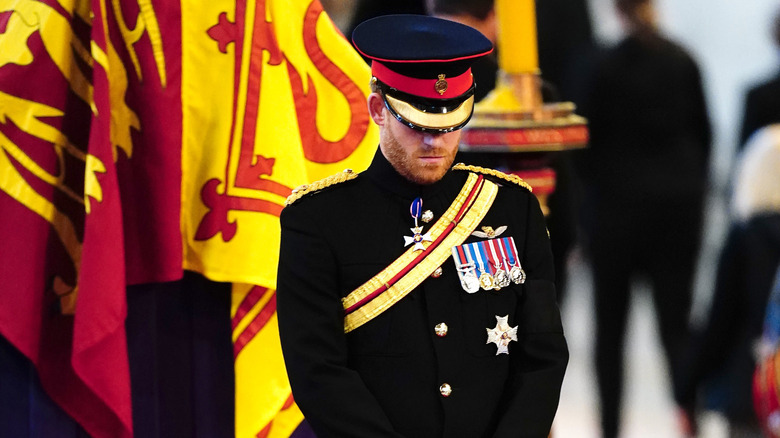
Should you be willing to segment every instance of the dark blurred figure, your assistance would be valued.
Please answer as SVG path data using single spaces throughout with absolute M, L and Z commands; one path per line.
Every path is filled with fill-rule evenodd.
M 350 21 L 349 27 L 346 31 L 345 35 L 351 40 L 351 36 L 354 29 L 357 25 L 368 19 L 382 15 L 395 14 L 425 14 L 425 0 L 355 0 L 355 12 Z
M 778 71 L 774 77 L 749 89 L 745 97 L 745 100 L 739 142 L 739 149 L 743 146 L 751 134 L 758 129 L 764 126 L 774 123 L 780 123 L 780 71 Z M 780 10 L 777 11 L 772 28 L 772 38 L 777 49 L 780 50 Z
M 649 280 L 663 349 L 673 377 L 678 374 L 681 349 L 688 330 L 687 325 L 692 298 L 692 287 L 698 255 L 709 166 L 711 132 L 698 65 L 685 50 L 658 32 L 652 0 L 616 0 L 615 5 L 627 36 L 614 47 L 604 52 L 597 61 L 581 113 L 588 118 L 591 139 L 589 148 L 580 152 L 578 157 L 585 193 L 583 208 L 583 229 L 593 272 L 596 325 L 595 354 L 603 436 L 609 438 L 618 437 L 624 374 L 624 344 L 632 281 L 638 274 Z
M 545 0 L 536 2 L 539 61 L 543 81 L 542 94 L 546 102 L 559 101 L 565 96 L 573 97 L 582 95 L 582 80 L 577 74 L 592 51 L 593 43 L 592 27 L 585 0 Z M 576 207 L 579 197 L 579 186 L 569 152 L 555 152 L 550 159 L 550 165 L 556 173 L 556 189 L 548 199 L 549 213 L 546 217 L 553 250 L 558 298 L 561 302 L 566 291 L 567 265 L 568 256 L 577 239 Z M 431 15 L 468 25 L 478 30 L 496 45 L 498 29 L 493 0 L 426 0 L 426 11 Z M 481 101 L 495 86 L 499 68 L 496 51 L 478 60 L 471 68 L 478 86 L 474 101 Z M 460 153 L 459 158 L 466 162 L 487 167 L 503 167 L 504 155 L 493 153 Z
M 586 0 L 537 0 L 536 5 L 539 63 L 542 77 L 544 81 L 543 94 L 544 101 L 571 101 L 580 106 L 586 89 L 585 72 L 592 68 L 590 64 L 593 57 L 595 43 L 590 17 Z M 567 262 L 572 249 L 578 241 L 578 207 L 582 200 L 581 184 L 574 169 L 572 158 L 574 151 L 563 151 L 553 153 L 550 158 L 550 166 L 556 173 L 556 189 L 548 198 L 549 213 L 547 219 L 554 257 L 556 281 L 559 302 L 563 302 L 567 291 Z
M 559 101 L 571 101 L 579 104 L 584 91 L 583 73 L 591 59 L 594 45 L 594 36 L 588 8 L 588 0 L 535 0 L 538 41 L 539 64 L 543 80 L 555 87 L 557 94 L 552 100 Z
M 691 424 L 695 424 L 698 393 L 705 387 L 709 404 L 702 407 L 722 412 L 729 422 L 729 438 L 759 438 L 763 436 L 753 408 L 752 379 L 756 364 L 756 347 L 761 336 L 767 300 L 780 262 L 780 123 L 760 130 L 750 137 L 739 159 L 731 206 L 733 218 L 725 244 L 720 253 L 714 292 L 706 324 L 692 336 L 675 396 Z

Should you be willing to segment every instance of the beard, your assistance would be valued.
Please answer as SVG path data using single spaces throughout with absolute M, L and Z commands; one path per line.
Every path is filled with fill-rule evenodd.
M 382 140 L 382 152 L 393 167 L 397 172 L 411 182 L 422 185 L 432 184 L 440 180 L 452 166 L 457 151 L 457 147 L 449 151 L 444 148 L 435 148 L 416 147 L 412 152 L 402 146 L 394 134 L 389 130 Z M 444 157 L 441 163 L 426 163 L 421 158 L 428 156 L 433 156 Z

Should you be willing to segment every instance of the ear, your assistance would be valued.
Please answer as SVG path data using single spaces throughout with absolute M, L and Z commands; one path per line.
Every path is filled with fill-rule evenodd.
M 383 126 L 386 122 L 386 108 L 383 99 L 380 94 L 374 92 L 369 95 L 367 101 L 368 110 L 371 117 L 375 123 L 379 126 Z

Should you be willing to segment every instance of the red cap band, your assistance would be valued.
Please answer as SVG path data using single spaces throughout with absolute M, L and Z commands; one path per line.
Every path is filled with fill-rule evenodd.
M 372 75 L 385 84 L 398 90 L 413 95 L 433 99 L 444 99 L 455 98 L 469 91 L 473 84 L 471 69 L 460 75 L 450 78 L 443 75 L 436 79 L 419 79 L 406 76 L 393 71 L 386 66 L 374 59 L 372 65 Z

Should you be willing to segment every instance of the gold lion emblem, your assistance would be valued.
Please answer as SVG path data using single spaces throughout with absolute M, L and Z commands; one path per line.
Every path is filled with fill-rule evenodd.
M 435 91 L 437 91 L 441 96 L 445 93 L 448 88 L 448 83 L 445 78 L 445 74 L 440 74 L 438 75 L 438 79 L 436 82 L 434 86 Z

